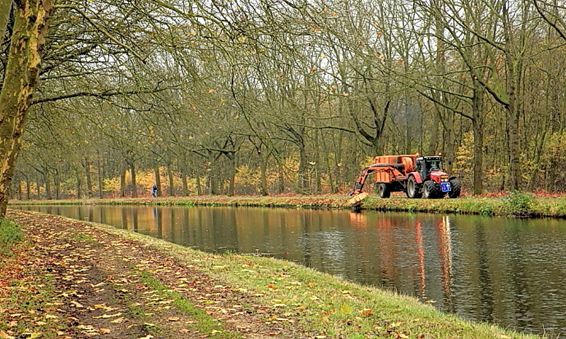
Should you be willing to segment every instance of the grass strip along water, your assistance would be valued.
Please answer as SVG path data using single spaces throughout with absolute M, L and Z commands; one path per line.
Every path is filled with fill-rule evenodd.
M 539 197 L 528 193 L 514 192 L 504 197 L 464 197 L 456 199 L 410 199 L 398 196 L 386 199 L 382 199 L 372 195 L 363 201 L 362 209 L 369 210 L 439 213 L 472 214 L 490 216 L 541 217 L 566 218 L 566 197 Z M 224 196 L 204 196 L 149 198 L 91 199 L 83 200 L 54 200 L 12 201 L 12 205 L 153 205 L 176 206 L 209 206 L 303 208 L 349 209 L 348 201 L 350 197 L 343 195 L 296 196 L 236 196 L 232 197 Z

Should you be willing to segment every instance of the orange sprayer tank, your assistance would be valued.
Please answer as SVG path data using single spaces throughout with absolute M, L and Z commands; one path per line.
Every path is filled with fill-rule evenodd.
M 402 164 L 403 166 L 398 170 L 404 175 L 409 173 L 415 171 L 416 158 L 418 157 L 418 154 L 411 155 L 389 155 L 377 156 L 373 159 L 375 164 Z M 387 183 L 391 182 L 395 180 L 393 173 L 389 171 L 380 171 L 375 173 L 374 177 L 376 182 L 380 182 Z

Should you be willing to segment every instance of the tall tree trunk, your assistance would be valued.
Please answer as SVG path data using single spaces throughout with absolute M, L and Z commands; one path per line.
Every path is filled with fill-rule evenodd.
M 138 197 L 137 190 L 136 171 L 135 165 L 132 161 L 132 163 L 130 163 L 130 169 L 132 184 L 132 196 L 133 198 L 137 198 Z
M 26 198 L 27 200 L 31 200 L 31 185 L 30 181 L 28 177 L 26 177 Z
M 277 161 L 278 167 L 278 176 L 277 189 L 277 193 L 281 194 L 285 192 L 285 181 L 283 165 L 281 161 L 279 160 Z
M 304 194 L 306 193 L 307 181 L 306 175 L 307 167 L 307 160 L 305 147 L 304 145 L 300 145 L 299 150 L 299 164 L 297 182 L 296 187 L 297 187 L 296 191 L 300 194 Z
M 157 187 L 157 196 L 160 197 L 162 196 L 162 188 L 161 183 L 160 170 L 158 165 L 157 164 L 154 168 L 154 178 L 155 184 Z
M 235 186 L 236 166 L 236 156 L 233 152 L 229 158 L 230 167 L 229 170 L 229 186 L 228 195 L 230 196 L 234 196 L 235 192 Z
M 126 185 L 126 174 L 127 170 L 124 165 L 124 167 L 121 169 L 120 176 L 120 197 L 125 197 Z
M 49 200 L 53 199 L 52 198 L 50 181 L 49 174 L 50 173 L 46 170 L 44 174 L 45 185 L 46 197 Z
M 171 164 L 168 164 L 167 168 L 168 180 L 168 194 L 170 197 L 174 196 L 175 189 L 174 184 L 174 179 L 173 172 L 171 166 Z
M 88 198 L 92 198 L 93 194 L 92 176 L 91 173 L 91 162 L 88 158 L 84 158 L 84 167 L 86 176 L 87 192 L 86 192 Z
M 98 195 L 101 200 L 104 196 L 104 184 L 103 186 L 104 179 L 104 175 L 103 162 L 101 161 L 100 154 L 97 158 L 98 178 Z
M 483 174 L 483 146 L 484 142 L 483 137 L 483 90 L 480 84 L 475 80 L 474 94 L 472 100 L 473 120 L 472 120 L 474 139 L 474 149 L 473 172 L 473 192 L 475 196 L 483 193 L 483 183 L 484 179 Z
M 82 196 L 81 187 L 82 185 L 81 180 L 80 171 L 76 170 L 75 174 L 76 176 L 76 183 L 77 199 L 80 199 Z
M 41 198 L 41 184 L 39 178 L 39 176 L 36 180 L 37 194 L 37 199 L 40 200 Z
M 20 148 L 20 139 L 24 129 L 24 124 L 31 101 L 32 96 L 38 82 L 41 65 L 41 56 L 47 32 L 47 20 L 52 9 L 51 0 L 23 0 L 15 2 L 14 15 L 15 19 L 7 63 L 4 74 L 4 80 L 0 96 L 0 217 L 5 216 L 8 200 L 8 195 L 15 166 L 15 162 Z M 7 10 L 1 9 L 0 16 L 4 16 Z M 5 32 L 5 26 L 0 29 Z
M 56 170 L 54 177 L 55 189 L 55 193 L 57 201 L 58 200 L 60 199 L 60 187 L 61 183 L 60 174 L 58 170 Z
M 201 181 L 200 174 L 197 170 L 196 175 L 196 181 L 197 191 L 197 195 L 201 196 L 203 193 Z
M 260 155 L 261 164 L 260 165 L 260 194 L 264 196 L 268 195 L 267 172 L 268 163 L 269 159 L 271 153 L 268 152 L 268 154 L 264 156 L 262 155 L 266 152 L 262 152 Z
M 22 184 L 21 180 L 18 180 L 18 200 L 22 200 L 23 192 Z
M 515 43 L 514 38 L 513 28 L 509 11 L 509 2 L 505 1 L 503 5 L 503 19 L 504 37 L 506 45 L 505 52 L 506 88 L 509 100 L 507 108 L 508 118 L 509 144 L 509 158 L 510 162 L 509 173 L 512 190 L 519 190 L 521 186 L 520 159 L 520 140 L 519 131 L 520 111 L 521 113 L 520 104 L 517 95 L 518 86 L 521 82 L 522 68 L 519 62 L 515 59 L 514 54 Z
M 182 169 L 180 175 L 181 173 L 182 191 L 183 196 L 188 196 L 189 194 L 187 177 L 185 169 Z

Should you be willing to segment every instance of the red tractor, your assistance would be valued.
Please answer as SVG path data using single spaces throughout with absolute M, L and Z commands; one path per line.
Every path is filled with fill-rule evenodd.
M 350 195 L 355 196 L 361 193 L 366 180 L 370 174 L 374 174 L 375 179 L 375 183 L 378 193 L 381 198 L 390 198 L 391 192 L 400 191 L 404 191 L 409 198 L 442 198 L 447 195 L 451 198 L 456 198 L 460 196 L 461 190 L 461 182 L 455 177 L 450 177 L 447 173 L 442 171 L 442 158 L 439 156 L 422 156 L 416 154 L 412 155 L 378 156 L 374 159 L 374 164 L 364 168 L 360 174 Z

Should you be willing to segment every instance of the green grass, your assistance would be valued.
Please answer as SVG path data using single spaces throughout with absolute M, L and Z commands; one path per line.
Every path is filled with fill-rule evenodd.
M 11 330 L 16 333 L 27 334 L 27 337 L 36 338 L 55 338 L 57 331 L 64 331 L 67 327 L 66 323 L 61 321 L 57 314 L 55 303 L 60 302 L 59 297 L 56 292 L 53 275 L 48 274 L 30 284 L 29 280 L 23 281 L 19 280 L 15 280 L 11 282 L 12 293 L 4 300 L 5 304 L 0 303 L 0 309 L 7 308 L 11 311 L 4 314 L 0 312 L 0 330 L 5 331 Z M 26 315 L 20 318 L 15 318 L 17 322 L 15 327 L 8 326 L 8 320 L 14 320 L 14 318 L 3 318 L 3 316 L 9 316 L 10 313 L 18 313 Z
M 363 209 L 370 210 L 438 213 L 471 214 L 490 216 L 545 217 L 566 218 L 566 197 L 555 197 L 551 198 L 537 197 L 527 193 L 512 192 L 507 197 L 464 197 L 456 199 L 410 199 L 398 196 L 387 199 L 381 199 L 373 194 L 363 201 Z M 349 209 L 348 201 L 349 197 L 345 195 L 298 196 L 271 196 L 267 197 L 255 196 L 209 196 L 169 197 L 153 199 L 148 198 L 94 199 L 89 200 L 29 201 L 22 201 L 12 202 L 13 205 L 60 205 L 81 205 L 85 204 L 100 205 L 148 205 L 181 206 L 191 207 L 196 206 L 229 206 L 293 208 L 322 209 Z
M 178 310 L 191 317 L 191 319 L 196 322 L 192 325 L 194 329 L 213 338 L 242 338 L 238 333 L 227 330 L 223 328 L 222 324 L 204 311 L 200 309 L 186 299 L 179 293 L 169 289 L 150 273 L 151 272 L 143 271 L 140 273 L 142 282 L 149 287 L 165 298 L 173 300 L 173 303 Z
M 139 234 L 113 228 L 109 226 L 90 223 L 112 234 L 149 244 L 190 265 L 197 267 L 220 281 L 257 299 L 260 304 L 273 310 L 277 315 L 276 322 L 282 326 L 295 328 L 311 337 L 318 336 L 355 338 L 360 337 L 415 337 L 419 336 L 445 338 L 519 338 L 528 336 L 492 325 L 467 321 L 454 315 L 442 313 L 431 306 L 420 303 L 417 299 L 370 287 L 360 285 L 298 265 L 277 259 L 232 254 L 216 255 L 198 251 Z M 143 279 L 145 283 L 165 296 L 176 300 L 176 305 L 195 318 L 205 317 L 199 321 L 202 333 L 210 333 L 216 323 L 177 293 L 168 290 L 149 273 L 145 271 Z
M 72 235 L 72 239 L 76 241 L 88 244 L 96 244 L 97 242 L 97 240 L 95 238 L 88 234 L 82 233 L 76 233 Z
M 7 256 L 11 255 L 11 251 L 12 247 L 18 243 L 23 240 L 23 233 L 20 226 L 7 219 L 0 219 L 0 256 Z

